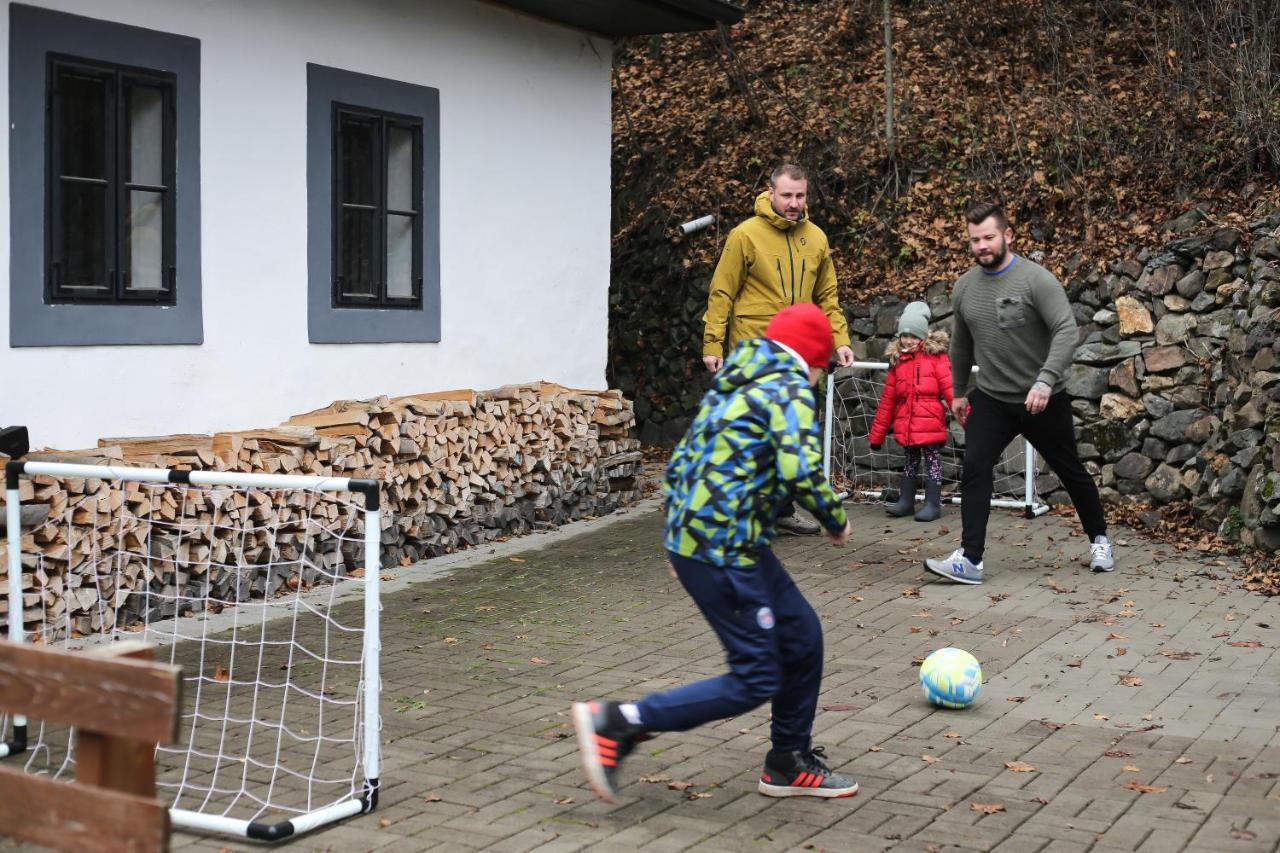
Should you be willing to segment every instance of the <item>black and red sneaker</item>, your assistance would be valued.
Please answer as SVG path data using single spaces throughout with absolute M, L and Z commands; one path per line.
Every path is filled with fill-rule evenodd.
M 572 716 L 579 748 L 580 761 L 588 782 L 598 796 L 607 802 L 616 802 L 616 776 L 622 760 L 630 753 L 637 742 L 647 739 L 640 728 L 628 722 L 621 712 L 618 703 L 605 701 L 575 702 L 572 707 Z
M 858 783 L 851 777 L 832 773 L 825 762 L 824 747 L 816 747 L 808 751 L 770 751 L 767 755 L 757 790 L 762 794 L 773 797 L 808 796 L 830 798 L 850 797 L 856 794 L 859 788 Z

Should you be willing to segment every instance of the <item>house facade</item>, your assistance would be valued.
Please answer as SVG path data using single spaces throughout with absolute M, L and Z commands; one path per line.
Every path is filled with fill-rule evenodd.
M 610 73 L 613 35 L 706 27 L 738 19 L 742 11 L 724 0 L 624 0 L 568 3 L 461 0 L 36 0 L 5 7 L 8 138 L 3 240 L 7 297 L 0 301 L 5 398 L 0 423 L 27 423 L 35 446 L 86 447 L 100 438 L 266 427 L 330 401 L 545 379 L 574 387 L 604 388 L 610 245 Z

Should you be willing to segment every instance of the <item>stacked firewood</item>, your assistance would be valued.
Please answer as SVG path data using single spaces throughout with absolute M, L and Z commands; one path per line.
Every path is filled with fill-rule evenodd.
M 605 513 L 638 500 L 642 463 L 631 404 L 617 392 L 582 392 L 543 382 L 482 392 L 467 390 L 341 402 L 291 418 L 279 427 L 226 433 L 102 439 L 94 450 L 32 453 L 27 459 L 141 467 L 368 478 L 382 486 L 381 565 L 398 566 L 465 547 Z M 278 593 L 364 570 L 361 495 L 127 483 L 97 479 L 37 477 L 20 481 L 27 518 L 37 506 L 48 520 L 24 529 L 22 590 L 25 628 L 46 637 L 95 633 Z M 8 599 L 0 594 L 0 625 L 8 624 Z M 0 560 L 0 579 L 8 564 Z

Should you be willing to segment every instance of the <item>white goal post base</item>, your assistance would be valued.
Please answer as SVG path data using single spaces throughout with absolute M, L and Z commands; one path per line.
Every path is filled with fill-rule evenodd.
M 273 823 L 239 820 L 218 815 L 209 815 L 187 810 L 169 809 L 170 826 L 180 828 L 270 842 L 279 841 L 358 814 L 371 812 L 377 805 L 378 780 L 370 778 L 366 796 L 334 805 L 297 817 Z
M 1022 510 L 1026 518 L 1033 518 L 1047 513 L 1050 508 L 1047 504 L 1039 503 L 1031 505 L 1019 501 L 1000 499 L 993 499 L 989 502 L 991 507 Z M 875 490 L 859 491 L 858 496 L 872 500 L 878 500 L 882 498 L 883 492 Z M 961 499 L 957 496 L 941 497 L 942 504 L 961 505 Z M 852 496 L 847 492 L 841 492 L 837 494 L 841 502 L 848 499 Z M 926 498 L 922 492 L 917 492 L 916 500 L 922 501 Z
M 157 791 L 173 795 L 169 818 L 175 827 L 266 841 L 281 840 L 376 808 L 380 766 L 380 488 L 375 480 L 351 478 L 156 469 L 14 460 L 6 464 L 8 641 L 69 644 L 129 638 L 166 645 L 175 663 L 179 645 L 196 664 L 184 666 L 183 745 L 157 747 Z M 74 766 L 74 735 L 16 714 L 0 721 L 0 758 L 27 754 L 26 770 L 57 777 Z M 53 489 L 62 496 L 82 494 L 32 530 L 21 530 L 21 478 L 36 476 L 92 484 L 80 492 Z M 70 606 L 48 607 L 65 589 L 92 591 L 93 638 L 73 622 Z M 343 624 L 332 614 L 339 583 L 363 585 L 362 621 Z M 128 483 L 146 485 L 145 510 L 112 490 Z M 225 609 L 232 627 L 210 629 L 208 616 Z M 34 614 L 38 628 L 29 636 L 23 626 Z M 335 494 L 363 495 L 363 506 Z M 215 590 L 214 575 L 232 581 Z M 298 626 L 313 631 L 312 648 Z M 283 576 L 290 582 L 273 587 L 269 580 Z M 129 576 L 127 563 L 144 569 Z M 239 551 L 255 542 L 252 556 Z M 166 516 L 151 510 L 166 503 Z

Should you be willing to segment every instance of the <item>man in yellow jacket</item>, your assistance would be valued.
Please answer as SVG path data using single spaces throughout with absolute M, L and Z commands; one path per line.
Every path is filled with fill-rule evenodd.
M 704 321 L 703 362 L 712 373 L 721 369 L 726 355 L 742 340 L 761 337 L 773 316 L 787 306 L 808 302 L 818 305 L 831 321 L 838 365 L 849 366 L 854 361 L 847 324 L 838 301 L 836 273 L 825 233 L 807 218 L 807 177 L 802 167 L 785 163 L 772 172 L 769 188 L 756 198 L 755 215 L 731 230 L 712 278 Z M 820 525 L 795 515 L 793 505 L 784 507 L 777 521 L 779 529 L 801 534 L 818 533 Z

